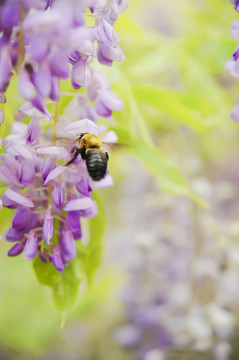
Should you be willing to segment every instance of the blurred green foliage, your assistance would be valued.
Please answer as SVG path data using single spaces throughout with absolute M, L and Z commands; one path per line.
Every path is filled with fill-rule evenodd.
M 229 118 L 230 111 L 237 101 L 239 88 L 237 82 L 229 77 L 224 68 L 226 62 L 230 57 L 236 46 L 229 33 L 231 22 L 237 17 L 229 1 L 203 0 L 195 2 L 188 0 L 173 1 L 155 0 L 148 2 L 141 0 L 130 0 L 129 8 L 119 19 L 115 27 L 121 39 L 121 46 L 126 55 L 126 61 L 107 69 L 99 68 L 104 71 L 113 85 L 113 90 L 126 102 L 123 111 L 115 113 L 112 122 L 107 125 L 117 133 L 119 142 L 125 146 L 111 157 L 111 172 L 116 184 L 113 191 L 117 192 L 122 169 L 121 154 L 133 157 L 151 171 L 155 179 L 163 189 L 177 195 L 185 195 L 192 196 L 191 181 L 194 175 L 187 172 L 184 166 L 184 157 L 193 152 L 198 152 L 209 176 L 214 165 L 223 161 L 237 152 L 238 142 L 238 127 Z M 61 275 L 49 264 L 43 264 L 38 260 L 34 260 L 34 267 L 39 283 L 38 283 L 29 263 L 20 256 L 10 260 L 6 255 L 8 244 L 2 242 L 2 250 L 0 254 L 2 266 L 0 306 L 1 325 L 0 330 L 1 343 L 7 348 L 24 355 L 24 359 L 40 356 L 44 353 L 51 340 L 61 337 L 60 329 L 61 315 L 54 307 L 48 289 L 39 284 L 43 284 L 51 287 L 55 303 L 60 310 L 68 309 L 76 301 L 75 306 L 67 312 L 67 321 L 90 319 L 104 321 L 100 314 L 101 307 L 117 306 L 112 297 L 112 293 L 122 280 L 122 274 L 110 269 L 103 270 L 90 291 L 83 286 L 77 296 L 79 287 L 83 279 L 87 278 L 90 285 L 101 262 L 103 251 L 103 235 L 108 226 L 99 194 L 95 194 L 99 209 L 99 215 L 87 222 L 89 241 L 87 246 L 78 243 L 78 256 Z M 23 101 L 19 96 L 16 78 L 13 77 L 7 93 L 7 103 L 3 106 L 6 122 L 0 129 L 2 139 L 9 133 L 14 117 Z M 9 225 L 12 214 L 11 210 L 5 209 L 1 211 L 1 232 L 3 235 Z M 59 108 L 60 114 L 64 114 L 71 99 L 71 94 L 62 98 Z M 62 83 L 62 91 L 69 91 L 69 83 Z M 109 196 L 111 190 L 104 190 L 103 197 Z

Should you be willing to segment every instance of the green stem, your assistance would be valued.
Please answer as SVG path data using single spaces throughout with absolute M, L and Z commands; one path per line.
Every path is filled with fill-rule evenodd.
M 21 5 L 20 16 L 20 21 L 19 36 L 18 47 L 19 45 L 18 55 L 18 59 L 16 67 L 16 72 L 18 72 L 22 63 L 22 62 L 24 58 L 24 33 L 22 24 L 25 17 L 26 13 L 25 5 L 23 4 Z

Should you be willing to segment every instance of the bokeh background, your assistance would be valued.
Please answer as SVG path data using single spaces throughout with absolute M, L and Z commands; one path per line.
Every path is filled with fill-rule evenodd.
M 100 192 L 105 214 L 106 231 L 103 239 L 104 257 L 92 287 L 82 283 L 75 305 L 69 310 L 62 313 L 55 307 L 50 289 L 38 283 L 31 263 L 24 260 L 22 256 L 11 258 L 5 256 L 10 245 L 1 239 L 0 314 L 0 359 L 96 360 L 231 359 L 238 359 L 239 283 L 239 193 L 238 189 L 239 173 L 238 153 L 239 127 L 230 118 L 230 111 L 239 101 L 239 82 L 228 75 L 224 67 L 237 45 L 230 35 L 231 22 L 238 17 L 230 1 L 202 0 L 166 0 L 130 0 L 128 9 L 117 21 L 116 30 L 121 40 L 120 44 L 126 55 L 126 61 L 104 71 L 113 85 L 113 89 L 125 102 L 124 110 L 114 115 L 111 126 L 117 130 L 120 145 L 113 149 L 110 160 L 110 170 L 115 185 Z M 4 209 L 1 213 L 1 234 L 8 229 L 12 215 L 11 210 Z M 9 91 L 17 105 L 16 87 L 13 82 Z

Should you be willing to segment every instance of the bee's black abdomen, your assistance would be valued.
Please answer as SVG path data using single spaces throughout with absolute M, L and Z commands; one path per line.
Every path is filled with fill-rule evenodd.
M 103 153 L 98 150 L 91 150 L 87 152 L 86 157 L 86 163 L 88 171 L 90 176 L 94 181 L 98 181 L 102 179 L 105 176 L 107 168 L 107 161 L 108 161 L 107 157 Z

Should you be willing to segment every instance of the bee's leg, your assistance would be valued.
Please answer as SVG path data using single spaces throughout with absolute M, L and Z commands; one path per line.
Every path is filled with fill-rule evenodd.
M 105 155 L 108 161 L 109 157 L 109 156 L 107 152 L 105 152 Z
M 76 146 L 74 146 L 73 148 L 72 146 L 71 153 L 77 152 L 76 151 L 80 149 Z
M 74 147 L 71 149 L 71 153 L 75 152 L 74 157 L 69 161 L 64 165 L 66 166 L 71 165 L 77 158 L 78 154 L 81 153 L 80 149 L 76 147 Z
M 79 148 L 79 152 L 80 154 L 82 159 L 85 160 L 86 158 L 86 154 L 85 147 L 84 147 L 80 149 Z

